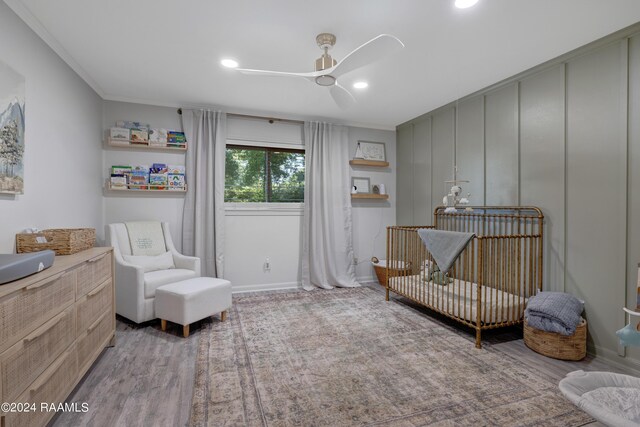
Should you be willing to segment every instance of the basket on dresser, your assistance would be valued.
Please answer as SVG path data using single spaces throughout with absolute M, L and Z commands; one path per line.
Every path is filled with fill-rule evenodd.
M 60 228 L 58 229 L 49 229 L 34 233 L 22 233 L 16 234 L 16 250 L 18 253 L 35 252 L 49 249 L 54 251 L 57 255 L 69 255 L 94 247 L 96 239 L 95 228 Z

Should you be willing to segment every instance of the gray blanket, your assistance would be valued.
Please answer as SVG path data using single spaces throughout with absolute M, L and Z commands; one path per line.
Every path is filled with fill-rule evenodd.
M 579 323 L 583 309 L 583 303 L 571 295 L 560 292 L 542 292 L 537 295 L 529 299 L 525 313 L 525 317 L 529 325 L 534 328 L 545 331 L 558 333 L 564 335 L 573 335 Z
M 473 237 L 476 234 L 432 229 L 418 229 L 418 234 L 424 243 L 427 249 L 432 255 L 441 272 L 446 273 L 451 267 Z

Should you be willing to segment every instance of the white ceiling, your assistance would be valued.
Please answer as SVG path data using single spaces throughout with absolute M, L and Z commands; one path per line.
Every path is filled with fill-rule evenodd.
M 460 10 L 453 7 L 453 0 L 261 0 L 212 1 L 208 0 L 102 0 L 4 0 L 104 98 L 173 106 L 216 106 L 237 112 L 267 113 L 277 116 L 324 118 L 345 123 L 390 129 L 398 124 L 632 24 L 640 20 L 640 0 L 482 0 L 472 9 Z M 371 85 L 364 91 L 354 91 L 358 103 L 349 110 L 339 110 L 325 89 L 302 79 L 243 75 L 218 65 L 222 57 L 236 57 L 241 67 L 300 72 L 312 71 L 315 58 L 321 53 L 314 41 L 319 32 L 333 32 L 338 38 L 332 53 L 339 60 L 359 45 L 381 33 L 394 34 L 407 46 L 394 56 L 345 75 L 340 83 L 350 86 L 357 79 L 367 80 Z

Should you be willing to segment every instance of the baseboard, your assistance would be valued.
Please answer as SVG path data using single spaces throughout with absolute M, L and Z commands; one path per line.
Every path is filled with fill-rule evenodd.
M 232 293 L 237 294 L 250 292 L 267 291 L 281 290 L 298 289 L 302 288 L 301 282 L 285 282 L 281 283 L 256 284 L 240 285 L 232 285 Z M 377 282 L 377 278 L 373 276 L 364 276 L 362 277 L 357 277 L 356 280 L 360 283 L 364 284 L 365 283 Z
M 356 280 L 360 283 L 364 283 L 377 282 L 377 278 L 373 276 L 365 276 L 361 277 L 357 277 Z
M 283 290 L 297 289 L 301 288 L 301 283 L 297 282 L 285 282 L 281 283 L 256 284 L 240 285 L 232 285 L 232 293 L 235 294 L 250 292 L 266 291 Z
M 619 356 L 617 352 L 609 349 L 598 346 L 594 346 L 588 349 L 588 353 L 594 357 L 620 370 L 635 376 L 640 376 L 640 361 L 637 360 Z

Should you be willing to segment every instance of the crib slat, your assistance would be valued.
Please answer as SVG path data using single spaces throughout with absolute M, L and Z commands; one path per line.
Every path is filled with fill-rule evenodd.
M 444 208 L 436 208 L 432 227 L 444 230 L 473 232 L 477 235 L 454 263 L 449 276 L 455 280 L 449 285 L 435 285 L 424 269 L 425 261 L 433 262 L 433 257 L 424 246 L 417 233 L 418 226 L 387 227 L 387 292 L 393 291 L 458 321 L 475 328 L 477 345 L 480 346 L 481 330 L 512 324 L 521 323 L 525 300 L 542 287 L 543 277 L 543 216 L 538 208 L 518 207 L 509 208 L 482 207 L 469 212 L 444 213 Z M 476 287 L 476 292 L 471 294 L 472 287 Z M 472 316 L 475 303 L 476 316 Z

